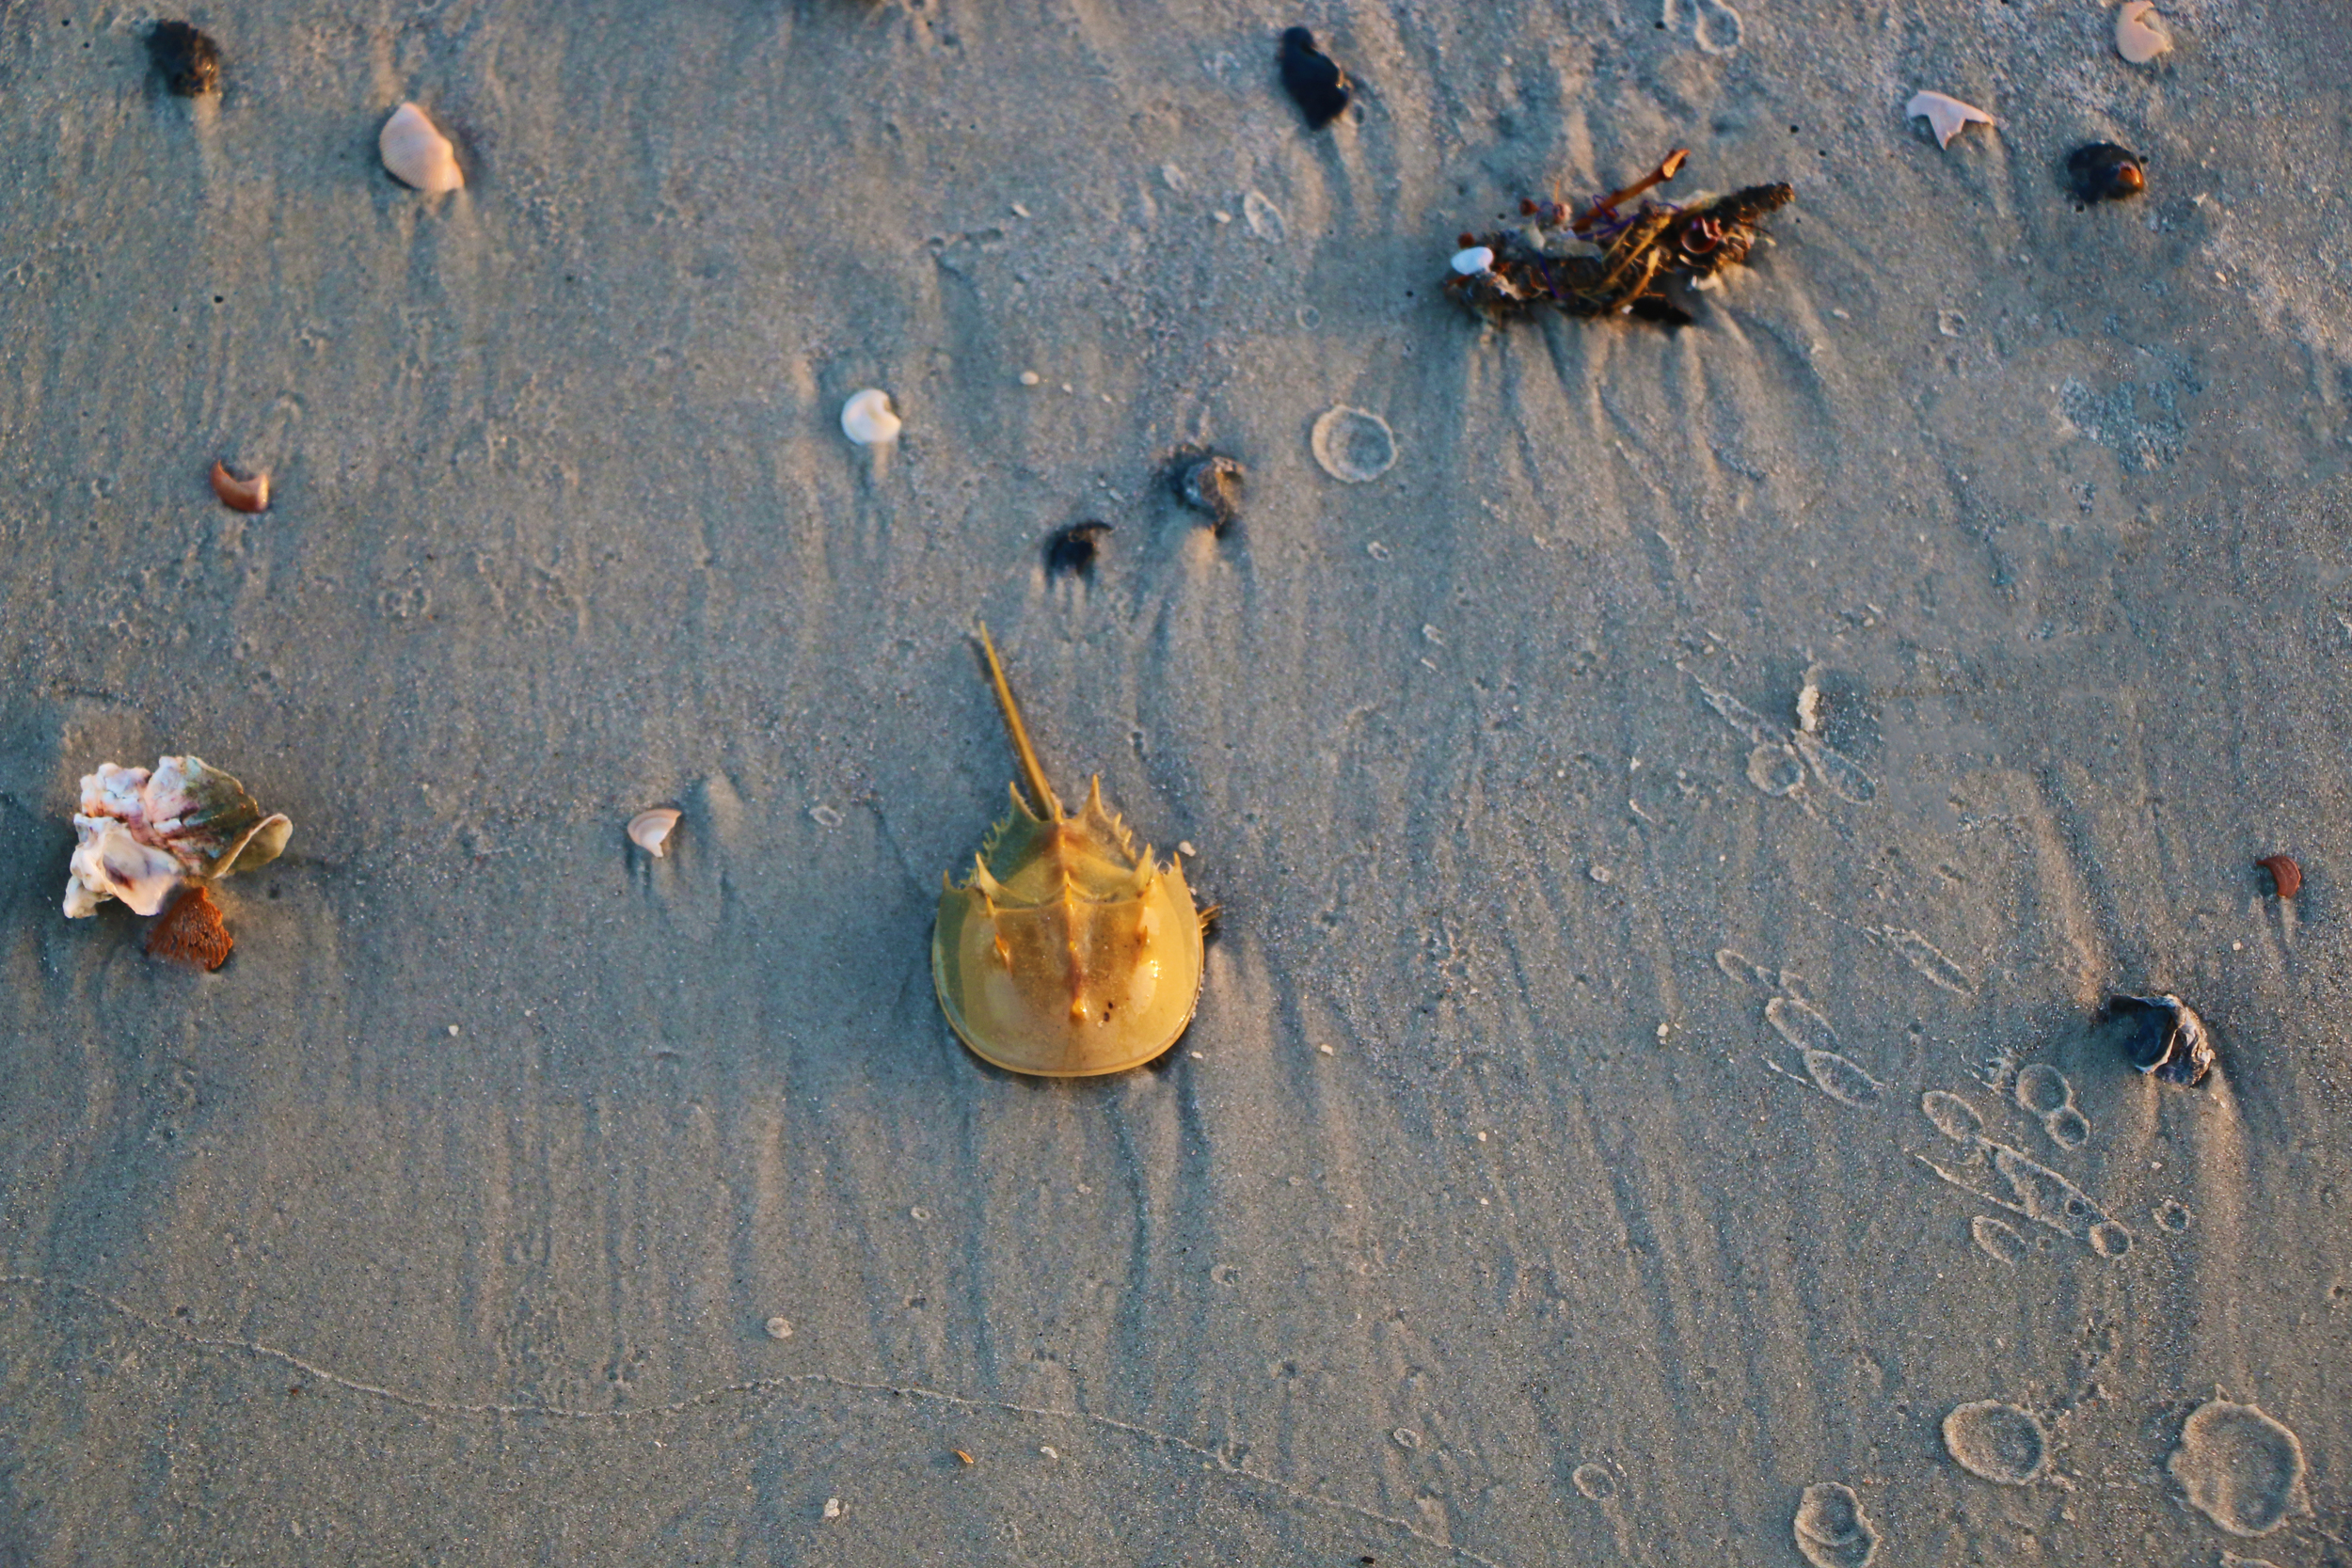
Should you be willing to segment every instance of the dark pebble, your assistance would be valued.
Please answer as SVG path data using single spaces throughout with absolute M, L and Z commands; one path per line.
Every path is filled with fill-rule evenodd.
M 2074 194 L 2085 203 L 2124 199 L 2143 193 L 2146 180 L 2140 156 L 2117 144 L 2100 141 L 2078 149 L 2069 155 L 2065 166 Z
M 193 98 L 217 89 L 221 60 L 215 41 L 191 24 L 181 21 L 158 22 L 148 34 L 147 42 L 152 66 L 171 94 Z
M 1103 540 L 1112 530 L 1110 525 L 1097 520 L 1088 520 L 1068 525 L 1052 535 L 1044 547 L 1045 566 L 1049 577 L 1069 574 L 1091 576 Z
M 1211 451 L 1181 454 L 1170 471 L 1170 483 L 1176 495 L 1186 506 L 1208 516 L 1216 532 L 1222 537 L 1239 516 L 1247 470 L 1238 461 Z
M 2117 994 L 2108 1004 L 2106 1016 L 2126 1025 L 2124 1045 L 2137 1070 L 2169 1082 L 2193 1086 L 2201 1081 L 2215 1065 L 2215 1052 L 2205 1025 L 2198 1013 L 2171 992 L 2151 997 Z
M 1311 30 L 1301 25 L 1287 29 L 1281 37 L 1279 62 L 1282 84 L 1303 113 L 1311 129 L 1321 130 L 1343 112 L 1351 102 L 1352 90 L 1345 71 L 1319 48 Z

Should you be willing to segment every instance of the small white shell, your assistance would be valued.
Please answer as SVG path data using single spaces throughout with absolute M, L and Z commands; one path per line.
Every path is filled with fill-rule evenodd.
M 1993 117 L 1977 107 L 1938 92 L 1923 90 L 1915 94 L 1906 105 L 1906 119 L 1925 116 L 1941 147 L 1947 147 L 1968 123 L 1995 124 Z
M 666 840 L 683 816 L 678 810 L 668 808 L 654 808 L 636 814 L 626 826 L 627 837 L 655 858 L 664 857 Z
M 2161 18 L 2154 12 L 2153 0 L 2124 0 L 2118 12 L 2115 32 L 2116 48 L 2127 62 L 2137 65 L 2148 64 L 2172 47 L 2172 40 Z
M 1481 245 L 1465 248 L 1454 254 L 1451 261 L 1451 267 L 1456 274 L 1467 277 L 1476 277 L 1491 271 L 1494 261 L 1494 251 L 1489 247 Z
M 454 157 L 453 143 L 439 133 L 415 103 L 403 102 L 384 125 L 379 134 L 379 151 L 386 167 L 400 181 L 422 192 L 438 193 L 463 188 L 465 177 Z
M 893 409 L 889 395 L 881 389 L 867 388 L 853 394 L 845 404 L 841 417 L 841 426 L 845 435 L 853 442 L 862 446 L 890 445 L 896 442 L 902 427 L 902 421 Z

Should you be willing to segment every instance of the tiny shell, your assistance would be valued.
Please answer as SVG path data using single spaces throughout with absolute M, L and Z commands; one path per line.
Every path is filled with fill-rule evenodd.
M 422 192 L 438 193 L 463 188 L 465 177 L 454 157 L 453 147 L 414 103 L 403 102 L 386 122 L 379 135 L 379 152 L 387 169 L 402 182 Z
M 203 883 L 189 887 L 149 930 L 144 946 L 150 956 L 211 971 L 219 969 L 233 949 L 233 942 Z
M 1045 566 L 1048 577 L 1074 574 L 1091 576 L 1104 538 L 1113 531 L 1111 525 L 1098 520 L 1086 520 L 1065 526 L 1051 536 L 1045 546 Z
M 1489 246 L 1472 245 L 1457 251 L 1451 260 L 1451 269 L 1459 276 L 1476 277 L 1492 271 L 1496 254 Z
M 2172 39 L 2161 17 L 2155 13 L 2152 0 L 2124 0 L 2117 14 L 2115 39 L 2117 51 L 2127 62 L 2137 65 L 2148 64 L 2172 48 Z
M 639 813 L 629 820 L 626 828 L 627 837 L 655 858 L 664 857 L 666 840 L 683 816 L 678 810 L 668 808 L 655 808 Z
M 217 90 L 220 69 L 219 52 L 215 40 L 191 24 L 182 21 L 158 21 L 146 38 L 151 64 L 168 91 L 177 96 L 194 98 Z
M 2255 863 L 2272 874 L 2277 896 L 2283 899 L 2294 898 L 2299 891 L 2302 878 L 2298 863 L 2291 857 L 2281 853 L 2263 858 Z
M 216 461 L 210 473 L 210 483 L 216 498 L 225 505 L 241 513 L 256 514 L 265 511 L 269 502 L 270 480 L 265 472 L 246 480 L 236 479 L 222 462 Z
M 1189 508 L 1211 518 L 1215 531 L 1222 537 L 1239 516 L 1248 470 L 1236 460 L 1209 451 L 1181 453 L 1170 470 L 1170 481 L 1179 499 Z
M 1947 148 L 1967 124 L 1979 123 L 1991 126 L 1996 122 L 1985 111 L 1939 92 L 1922 90 L 1912 97 L 1905 108 L 1905 118 L 1926 117 L 1940 146 Z
M 2065 165 L 2074 195 L 2086 204 L 2105 200 L 2121 200 L 2141 194 L 2147 186 L 2141 159 L 2129 150 L 2114 143 L 2102 141 L 2086 145 L 2070 154 Z
M 841 417 L 841 429 L 850 440 L 862 446 L 890 445 L 897 441 L 902 427 L 902 421 L 894 409 L 888 392 L 868 388 L 854 394 L 845 404 Z
M 1324 128 L 1345 110 L 1353 94 L 1347 73 L 1320 48 L 1311 29 L 1295 25 L 1282 33 L 1278 59 L 1283 86 L 1314 131 Z
M 2188 1086 L 2199 1085 L 2213 1068 L 2217 1056 L 2202 1018 L 2172 992 L 2152 996 L 2116 995 L 2108 1003 L 2107 1017 L 2128 1023 L 2125 1046 L 2135 1068 L 2143 1074 Z

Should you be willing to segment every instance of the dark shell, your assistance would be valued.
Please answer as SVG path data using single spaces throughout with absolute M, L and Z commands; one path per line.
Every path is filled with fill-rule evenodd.
M 2146 188 L 2142 159 L 2132 151 L 2115 143 L 2096 142 L 2077 149 L 2067 157 L 2066 167 L 2069 182 L 2074 195 L 2085 203 L 2123 199 L 2141 194 Z
M 2110 999 L 2106 1016 L 2126 1025 L 2124 1044 L 2136 1069 L 2168 1082 L 2193 1086 L 2201 1081 L 2215 1065 L 2215 1052 L 2205 1025 L 2198 1013 L 2171 992 L 2151 997 L 2120 994 Z
M 148 34 L 147 42 L 152 66 L 171 94 L 193 98 L 217 89 L 221 57 L 215 41 L 188 23 L 177 21 L 158 22 Z
M 1301 25 L 1287 29 L 1281 37 L 1279 63 L 1282 85 L 1305 116 L 1311 129 L 1321 130 L 1343 112 L 1351 101 L 1352 89 L 1345 71 L 1319 48 L 1311 30 Z
M 1180 455 L 1168 473 L 1171 488 L 1184 505 L 1210 517 L 1215 531 L 1221 537 L 1238 517 L 1248 470 L 1236 460 L 1213 452 L 1196 452 Z
M 1072 574 L 1090 576 L 1098 556 L 1102 541 L 1112 530 L 1111 526 L 1099 520 L 1087 520 L 1065 526 L 1051 536 L 1045 546 L 1045 565 L 1049 577 Z

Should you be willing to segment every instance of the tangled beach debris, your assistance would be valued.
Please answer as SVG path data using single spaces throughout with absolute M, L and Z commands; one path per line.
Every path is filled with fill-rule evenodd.
M 1556 201 L 1522 201 L 1523 229 L 1498 229 L 1484 237 L 1462 234 L 1444 285 L 1446 292 L 1488 322 L 1503 322 L 1547 305 L 1573 317 L 1628 314 L 1671 327 L 1689 325 L 1692 316 L 1667 293 L 1673 282 L 1706 290 L 1729 267 L 1744 263 L 1764 237 L 1761 221 L 1794 199 L 1793 187 L 1786 182 L 1753 185 L 1686 207 L 1649 198 L 1646 193 L 1675 179 L 1690 154 L 1677 148 L 1646 177 L 1574 211 Z

